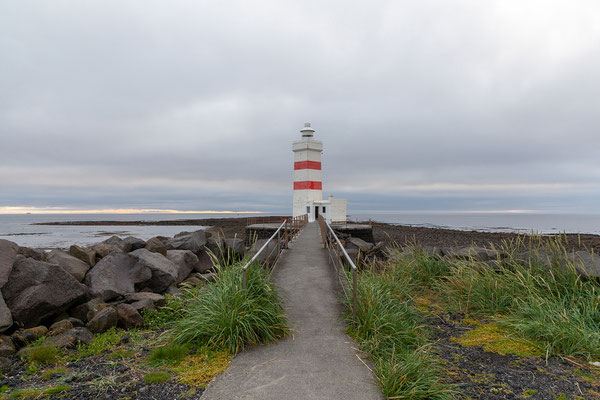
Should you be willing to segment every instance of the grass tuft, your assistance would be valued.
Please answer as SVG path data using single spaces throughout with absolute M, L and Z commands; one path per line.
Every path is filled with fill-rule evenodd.
M 58 350 L 53 346 L 41 345 L 43 346 L 39 346 L 31 347 L 27 354 L 28 360 L 32 363 L 44 365 L 56 364 L 58 357 Z
M 150 384 L 155 383 L 164 383 L 170 380 L 171 378 L 171 374 L 167 372 L 163 371 L 156 371 L 158 372 L 153 372 L 146 374 L 143 378 L 144 383 Z
M 164 346 L 155 348 L 152 350 L 149 356 L 149 360 L 150 364 L 155 365 L 161 365 L 168 364 L 175 365 L 182 361 L 189 353 L 189 346 L 185 345 L 175 344 L 169 344 Z
M 174 323 L 174 342 L 181 344 L 187 343 L 216 348 L 226 348 L 233 354 L 243 350 L 249 346 L 276 341 L 288 333 L 284 312 L 278 295 L 265 270 L 257 265 L 250 266 L 247 271 L 247 290 L 242 290 L 242 262 L 237 262 L 226 268 L 220 267 L 215 283 L 207 286 L 188 301 L 184 317 Z

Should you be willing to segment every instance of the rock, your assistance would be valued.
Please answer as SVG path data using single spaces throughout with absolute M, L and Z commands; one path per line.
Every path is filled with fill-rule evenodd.
M 164 292 L 170 285 L 178 280 L 180 268 L 174 263 L 161 254 L 152 252 L 146 249 L 139 249 L 129 254 L 139 258 L 138 264 L 147 268 L 150 270 L 152 275 L 149 281 L 146 282 L 146 286 L 155 292 L 160 293 Z M 131 290 L 127 292 L 134 292 Z
M 263 263 L 269 264 L 275 261 L 278 255 L 278 245 L 276 240 L 272 240 L 274 241 L 269 242 L 262 252 L 257 256 L 256 260 Z M 262 247 L 266 243 L 268 239 L 257 239 L 249 251 L 248 254 L 249 257 L 253 257 Z
M 113 253 L 99 261 L 94 267 L 89 270 L 83 282 L 90 287 L 90 292 L 92 296 L 100 298 L 105 301 L 113 299 L 126 293 L 134 292 L 145 286 L 148 281 L 152 278 L 152 273 L 150 269 L 139 261 L 137 257 L 125 254 Z
M 206 253 L 211 253 L 219 259 L 222 258 L 225 247 L 224 239 L 220 234 L 208 232 L 211 236 L 207 240 L 207 242 L 204 247 Z
M 206 273 L 202 274 L 194 272 L 188 277 L 188 280 L 192 278 L 200 279 L 199 280 L 204 283 L 207 282 L 213 282 L 216 280 L 217 274 L 215 273 Z
M 572 254 L 569 254 L 568 259 L 573 262 L 576 269 L 579 274 L 585 277 L 592 278 L 600 278 L 600 255 L 591 254 L 587 251 L 578 251 Z
M 112 307 L 108 307 L 103 309 L 99 312 L 88 322 L 87 326 L 89 330 L 93 333 L 102 333 L 106 331 L 112 327 L 116 326 L 118 322 L 118 314 L 115 308 Z
M 204 230 L 200 230 L 181 236 L 177 236 L 172 239 L 167 240 L 166 245 L 168 250 L 189 250 L 193 252 L 193 253 L 197 253 L 203 250 L 205 244 L 207 243 L 206 234 Z
M 549 253 L 542 249 L 533 249 L 517 254 L 516 258 L 528 266 L 532 266 L 545 269 L 552 267 L 555 263 L 554 257 Z
M 138 249 L 144 248 L 146 244 L 147 243 L 143 240 L 135 237 L 130 236 L 123 239 L 124 246 L 125 245 L 129 249 L 128 252 L 134 251 Z
M 38 325 L 42 321 L 65 310 L 74 303 L 85 298 L 88 289 L 79 282 L 70 274 L 57 265 L 46 263 L 18 255 L 8 281 L 1 290 L 7 305 L 11 312 L 13 320 L 26 328 Z
M 180 288 L 193 287 L 195 287 L 203 285 L 203 280 L 197 277 L 193 276 L 192 276 L 182 281 L 179 285 Z
M 93 339 L 93 335 L 90 330 L 84 327 L 77 327 L 70 330 L 64 332 L 48 339 L 45 343 L 59 348 L 76 348 L 80 344 L 89 344 Z
M 116 308 L 118 316 L 118 326 L 125 329 L 137 328 L 143 326 L 144 322 L 142 317 L 134 307 L 128 304 L 119 304 Z
M 72 329 L 74 328 L 72 322 L 67 319 L 63 319 L 65 320 L 58 321 L 51 325 L 47 333 L 48 336 L 55 336 L 62 333 Z
M 196 267 L 199 262 L 198 258 L 192 251 L 188 250 L 167 250 L 167 258 L 178 266 L 178 272 L 176 281 L 174 283 L 176 284 L 184 280 Z
M 104 300 L 100 298 L 94 298 L 89 301 L 85 303 L 79 305 L 69 310 L 69 314 L 73 317 L 80 320 L 84 322 L 88 321 L 87 317 L 89 312 L 93 310 L 96 305 L 104 303 Z
M 201 273 L 205 273 L 214 269 L 215 265 L 214 265 L 212 257 L 210 256 L 206 250 L 204 250 L 197 254 L 198 261 L 194 267 L 194 271 Z
M 373 247 L 373 244 L 365 241 L 362 239 L 354 237 L 351 237 L 346 240 L 345 248 L 348 249 L 354 248 L 359 250 L 364 254 L 368 253 Z
M 71 323 L 74 328 L 80 327 L 84 327 L 85 325 L 82 320 L 72 317 L 67 318 L 67 320 Z
M 47 334 L 48 330 L 45 326 L 38 326 L 32 328 L 26 329 L 22 329 L 17 331 L 12 334 L 12 339 L 14 343 L 20 346 L 27 344 L 39 339 Z
M 16 243 L 8 241 L 9 240 L 0 239 L 0 289 L 4 286 L 9 279 L 15 261 L 18 253 L 19 247 Z
M 167 294 L 173 296 L 177 296 L 183 293 L 176 285 L 172 285 L 166 290 L 165 294 Z
M 67 253 L 59 250 L 52 250 L 47 256 L 47 262 L 58 265 L 73 276 L 81 283 L 90 267 L 88 264 L 75 257 L 74 257 Z
M 245 248 L 244 241 L 239 238 L 229 238 L 224 240 L 225 250 L 226 254 L 231 255 L 234 257 L 243 257 L 245 254 Z
M 19 247 L 18 252 L 18 254 L 20 254 L 28 258 L 32 258 L 38 261 L 45 261 L 46 257 L 46 253 L 42 250 L 35 249 L 24 247 Z
M 167 249 L 165 245 L 159 238 L 155 237 L 148 240 L 145 245 L 145 249 L 146 249 L 151 252 L 163 254 L 161 255 L 165 256 L 167 255 Z
M 13 324 L 13 321 L 11 312 L 4 300 L 2 295 L 0 293 L 0 333 L 5 331 L 10 328 Z
M 92 320 L 99 312 L 107 308 L 111 307 L 112 306 L 106 303 L 100 303 L 95 305 L 90 309 L 90 310 L 87 315 L 87 320 L 88 322 Z
M 160 307 L 165 305 L 166 301 L 165 297 L 159 294 L 148 292 L 139 292 L 137 293 L 128 293 L 124 295 L 125 301 L 128 303 L 132 303 L 148 299 L 152 301 L 156 306 Z
M 156 308 L 153 301 L 149 299 L 144 299 L 130 304 L 134 309 L 140 313 L 144 311 L 152 311 L 156 310 Z
M 126 253 L 132 250 L 129 244 L 124 242 L 125 241 L 117 236 L 114 235 L 109 238 L 103 241 L 102 243 L 118 248 L 122 251 Z
M 96 255 L 96 259 L 101 259 L 107 256 L 112 253 L 124 253 L 124 251 L 120 248 L 118 246 L 112 245 L 102 242 L 91 247 L 91 249 L 95 251 Z
M 6 357 L 0 357 L 0 372 L 4 374 L 5 373 L 9 372 L 12 368 L 12 363 L 10 359 Z
M 96 264 L 96 252 L 91 249 L 86 249 L 76 245 L 72 245 L 69 250 L 69 254 L 74 257 L 77 258 L 92 267 Z
M 16 352 L 16 348 L 11 338 L 11 337 L 4 335 L 0 335 L 0 357 L 9 357 Z

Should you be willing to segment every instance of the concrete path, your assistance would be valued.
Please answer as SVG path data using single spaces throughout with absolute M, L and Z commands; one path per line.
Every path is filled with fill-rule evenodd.
M 332 266 L 328 262 L 327 250 L 323 249 L 318 224 L 310 222 L 282 257 L 273 275 L 283 297 L 292 332 L 290 337 L 270 345 L 260 346 L 239 354 L 233 359 L 228 370 L 219 376 L 207 388 L 202 397 L 208 400 L 250 399 L 291 399 L 295 400 L 318 399 L 370 400 L 383 398 L 372 374 L 357 357 L 356 344 L 344 333 L 346 326 L 341 317 L 342 307 L 339 303 L 339 283 Z

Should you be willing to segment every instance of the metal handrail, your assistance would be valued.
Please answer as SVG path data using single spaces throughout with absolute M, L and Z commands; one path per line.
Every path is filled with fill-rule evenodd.
M 337 245 L 346 259 L 348 263 L 352 269 L 353 275 L 353 288 L 352 292 L 353 298 L 352 309 L 353 317 L 353 321 L 356 322 L 357 302 L 357 272 L 358 270 L 355 264 L 348 254 L 341 242 L 333 230 L 330 225 L 323 217 L 319 215 L 319 223 L 325 226 L 329 230 L 326 233 L 327 238 L 323 238 L 325 243 L 328 248 L 333 250 L 333 247 L 329 243 L 329 234 L 334 238 Z
M 290 219 L 284 219 L 280 226 L 278 228 L 273 234 L 243 267 L 243 290 L 246 290 L 247 282 L 247 269 L 257 258 L 260 254 L 269 244 L 277 235 L 278 252 L 280 252 L 282 248 L 281 243 L 281 232 L 284 227 L 284 247 L 287 247 L 288 242 L 299 233 L 300 229 L 307 223 L 307 214 L 302 216 L 294 217 Z M 269 259 L 273 251 L 273 249 L 269 254 Z

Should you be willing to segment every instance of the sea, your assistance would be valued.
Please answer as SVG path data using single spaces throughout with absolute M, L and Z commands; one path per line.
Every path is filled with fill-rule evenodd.
M 88 246 L 102 241 L 114 235 L 122 237 L 133 236 L 146 240 L 155 236 L 173 236 L 182 231 L 203 229 L 207 226 L 172 225 L 168 226 L 114 226 L 108 225 L 96 226 L 62 226 L 32 225 L 41 222 L 81 221 L 148 221 L 223 218 L 245 218 L 258 215 L 238 214 L 141 214 L 0 214 L 0 239 L 7 239 L 23 246 L 37 248 L 67 248 L 73 244 Z M 433 212 L 425 213 L 403 212 L 362 212 L 349 214 L 349 221 L 364 221 L 368 220 L 408 226 L 489 232 L 508 232 L 548 234 L 553 233 L 567 233 L 600 234 L 600 214 L 552 214 L 530 213 L 463 213 Z M 266 213 L 258 216 L 275 215 L 282 215 Z

